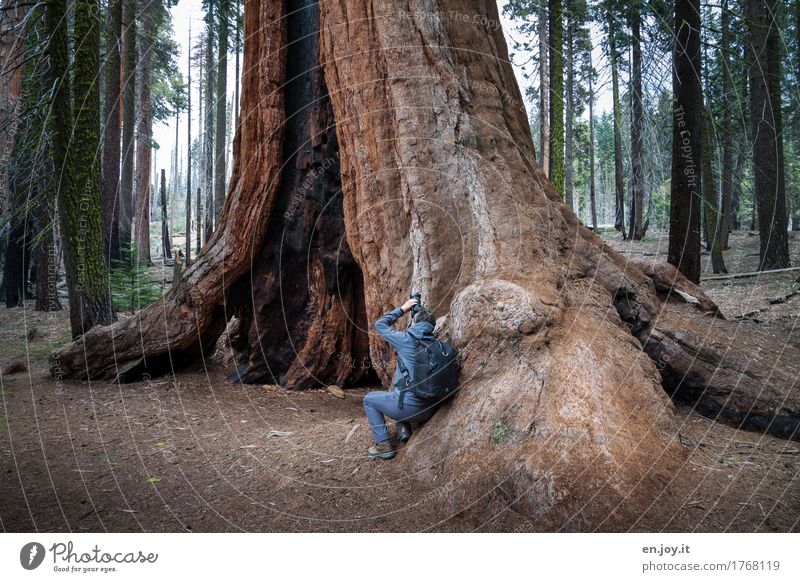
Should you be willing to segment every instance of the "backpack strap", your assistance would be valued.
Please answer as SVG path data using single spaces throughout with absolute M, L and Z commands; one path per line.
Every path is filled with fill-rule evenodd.
M 398 389 L 399 394 L 398 403 L 398 409 L 403 409 L 404 405 L 404 399 L 406 391 L 408 390 L 411 383 L 409 371 L 403 363 L 401 359 L 398 354 L 398 366 L 403 376 L 403 387 Z M 419 343 L 419 340 L 415 340 L 415 347 L 418 347 Z

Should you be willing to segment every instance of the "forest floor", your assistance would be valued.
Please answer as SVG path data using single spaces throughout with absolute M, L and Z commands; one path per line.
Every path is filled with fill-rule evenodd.
M 369 433 L 360 402 L 367 388 L 350 389 L 343 400 L 325 391 L 287 392 L 275 386 L 244 386 L 225 382 L 226 368 L 209 360 L 169 377 L 121 385 L 108 382 L 56 382 L 47 372 L 47 353 L 69 339 L 67 313 L 35 313 L 29 303 L 24 308 L 0 309 L 0 529 L 8 531 L 533 531 L 537 527 L 509 509 L 499 492 L 487 490 L 479 508 L 454 514 L 444 509 L 448 485 L 424 483 L 404 471 L 401 451 L 393 461 L 368 460 Z M 800 444 L 725 426 L 699 416 L 689 405 L 677 405 L 677 422 L 689 458 L 668 488 L 670 497 L 680 500 L 678 511 L 667 510 L 656 491 L 653 505 L 631 529 L 642 531 L 795 531 L 800 530 Z M 743 316 L 790 332 L 796 326 L 800 298 L 792 295 L 800 271 L 725 281 L 706 281 L 702 286 L 730 318 Z M 759 238 L 736 233 L 726 259 L 731 273 L 755 270 Z M 618 250 L 631 254 L 666 254 L 666 242 L 655 232 L 641 242 L 629 243 L 612 234 L 606 237 Z M 792 239 L 792 257 L 800 253 L 800 236 Z

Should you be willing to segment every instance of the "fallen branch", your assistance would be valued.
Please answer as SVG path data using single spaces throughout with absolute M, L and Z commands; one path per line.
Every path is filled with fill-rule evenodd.
M 700 281 L 706 281 L 730 279 L 752 277 L 760 275 L 794 271 L 800 270 L 800 267 L 790 267 L 788 268 L 778 269 L 741 273 L 721 275 L 716 275 L 709 277 L 702 277 Z

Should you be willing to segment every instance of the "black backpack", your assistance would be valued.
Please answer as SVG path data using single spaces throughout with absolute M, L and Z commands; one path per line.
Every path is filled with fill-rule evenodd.
M 397 387 L 400 392 L 398 408 L 402 409 L 405 392 L 410 391 L 418 398 L 434 403 L 443 401 L 454 394 L 458 386 L 459 369 L 456 349 L 448 343 L 435 339 L 431 341 L 417 340 L 413 374 L 412 376 L 400 360 L 399 365 L 403 377 Z

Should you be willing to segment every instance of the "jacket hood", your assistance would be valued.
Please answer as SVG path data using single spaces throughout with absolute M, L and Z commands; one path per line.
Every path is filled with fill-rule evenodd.
M 416 339 L 436 339 L 433 335 L 434 326 L 428 322 L 421 322 L 416 324 L 415 324 L 408 328 L 407 333 Z

